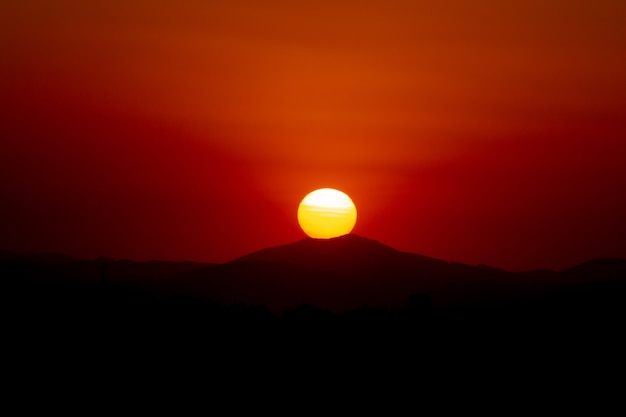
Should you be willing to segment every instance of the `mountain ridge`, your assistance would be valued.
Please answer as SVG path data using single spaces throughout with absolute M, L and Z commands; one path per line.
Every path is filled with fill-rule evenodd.
M 473 266 L 457 262 L 450 262 L 398 250 L 375 240 L 351 234 L 331 239 L 305 239 L 252 252 L 215 267 L 201 271 L 192 271 L 181 278 L 187 292 L 215 296 L 219 301 L 227 303 L 241 301 L 253 304 L 267 304 L 279 310 L 300 304 L 312 304 L 335 311 L 342 311 L 363 306 L 395 307 L 405 304 L 412 294 L 430 294 L 435 305 L 444 306 L 477 304 L 500 298 L 524 295 L 541 288 L 561 285 L 567 276 L 559 272 L 539 273 L 516 273 L 484 265 Z M 251 289 L 250 294 L 243 294 L 241 288 Z
M 546 271 L 512 272 L 484 265 L 469 265 L 457 262 L 449 262 L 409 252 L 403 252 L 375 240 L 355 235 L 346 235 L 332 239 L 304 239 L 290 243 L 261 249 L 220 264 L 185 262 L 113 260 L 105 258 L 90 260 L 77 260 L 69 257 L 46 254 L 39 257 L 32 255 L 0 256 L 1 274 L 18 280 L 24 277 L 41 282 L 78 282 L 94 285 L 125 287 L 153 294 L 159 297 L 176 295 L 213 300 L 223 304 L 242 303 L 253 305 L 266 305 L 278 312 L 302 304 L 310 304 L 334 311 L 344 311 L 368 306 L 390 308 L 406 305 L 411 296 L 417 294 L 429 294 L 435 307 L 483 305 L 493 302 L 503 303 L 510 299 L 569 285 L 576 285 L 594 280 L 614 281 L 626 279 L 626 259 L 612 258 L 591 260 L 560 272 Z

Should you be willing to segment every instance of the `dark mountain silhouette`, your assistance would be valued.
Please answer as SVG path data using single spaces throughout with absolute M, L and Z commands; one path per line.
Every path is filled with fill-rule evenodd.
M 585 281 L 592 277 L 595 280 L 622 280 L 626 279 L 626 261 L 622 259 L 610 258 L 600 258 L 585 262 L 581 264 L 565 270 L 563 274 L 569 281 L 576 280 Z
M 364 307 L 397 308 L 406 305 L 413 294 L 428 294 L 434 307 L 480 307 L 509 305 L 530 300 L 545 300 L 547 295 L 566 287 L 571 288 L 594 282 L 617 282 L 626 278 L 626 261 L 621 259 L 601 259 L 590 261 L 562 272 L 548 271 L 534 271 L 515 273 L 483 265 L 474 266 L 440 260 L 416 254 L 399 251 L 377 241 L 355 235 L 347 235 L 329 240 L 305 239 L 284 245 L 263 249 L 240 257 L 224 264 L 214 264 L 187 262 L 139 262 L 112 259 L 78 260 L 56 254 L 18 255 L 5 252 L 0 253 L 0 271 L 7 282 L 23 285 L 52 284 L 57 283 L 125 288 L 157 296 L 182 296 L 211 300 L 224 304 L 243 303 L 250 305 L 266 305 L 279 314 L 290 307 L 306 304 L 338 312 Z
M 22 254 L 0 251 L 0 274 L 6 280 L 21 284 L 29 283 L 34 284 L 53 284 L 58 283 L 88 285 L 100 285 L 104 283 L 109 285 L 147 290 L 163 289 L 167 292 L 168 281 L 183 273 L 215 265 L 210 263 L 163 261 L 146 261 L 142 262 L 125 259 L 117 260 L 106 258 L 100 258 L 91 260 L 77 259 L 61 254 L 52 253 L 32 254 Z
M 228 263 L 183 274 L 176 281 L 179 291 L 217 300 L 223 303 L 241 302 L 267 305 L 276 311 L 302 304 L 310 304 L 338 312 L 365 306 L 376 307 L 398 307 L 406 304 L 412 294 L 429 294 L 435 306 L 481 306 L 507 304 L 512 300 L 533 296 L 540 292 L 606 275 L 605 270 L 617 270 L 626 263 L 622 260 L 611 260 L 609 265 L 593 263 L 579 274 L 572 272 L 534 271 L 522 273 L 514 273 L 484 265 L 472 266 L 460 263 L 448 262 L 416 254 L 399 251 L 377 241 L 353 235 L 347 235 L 329 240 L 305 239 L 293 243 L 264 249 L 238 258 Z
M 166 369 L 192 369 L 196 375 L 215 375 L 216 367 L 225 366 L 225 372 L 243 376 L 232 368 L 233 364 L 267 364 L 271 368 L 260 375 L 270 375 L 280 363 L 305 376 L 323 363 L 331 373 L 349 363 L 369 374 L 374 367 L 401 370 L 403 385 L 407 375 L 445 375 L 469 375 L 472 382 L 489 368 L 502 370 L 516 380 L 523 370 L 533 379 L 560 360 L 564 370 L 613 369 L 623 358 L 624 345 L 621 334 L 626 314 L 626 259 L 597 259 L 560 272 L 550 271 L 509 272 L 483 265 L 473 266 L 402 252 L 370 239 L 350 235 L 328 240 L 304 240 L 255 252 L 223 264 L 118 261 L 109 259 L 79 260 L 55 254 L 33 255 L 0 254 L 0 303 L 6 313 L 3 333 L 10 351 L 4 356 L 19 366 L 15 375 L 25 374 L 24 365 L 30 366 L 29 376 L 52 364 L 61 364 L 51 375 L 58 375 L 70 368 L 89 371 L 99 379 L 102 372 L 110 372 L 115 378 L 142 362 L 146 377 Z
M 263 249 L 240 257 L 231 262 L 261 261 L 266 262 L 288 263 L 302 266 L 337 270 L 344 269 L 348 270 L 361 269 L 365 272 L 370 268 L 382 265 L 387 266 L 391 264 L 401 265 L 408 262 L 421 263 L 423 267 L 436 266 L 443 266 L 447 262 L 411 253 L 401 252 L 374 240 L 350 234 L 330 239 L 314 239 L 308 238 L 289 244 Z

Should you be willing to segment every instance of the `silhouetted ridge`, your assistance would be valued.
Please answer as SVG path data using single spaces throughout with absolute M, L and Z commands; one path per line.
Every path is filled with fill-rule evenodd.
M 626 260 L 618 258 L 598 258 L 583 263 L 567 269 L 563 271 L 565 275 L 573 277 L 614 280 L 626 278 Z
M 289 244 L 263 249 L 235 259 L 232 263 L 256 261 L 297 265 L 304 267 L 319 269 L 328 269 L 336 271 L 357 270 L 367 273 L 364 269 L 382 267 L 392 267 L 397 268 L 408 262 L 415 263 L 421 263 L 423 267 L 447 266 L 447 262 L 412 253 L 401 252 L 378 241 L 352 234 L 348 234 L 340 237 L 328 239 L 318 239 L 308 238 Z
M 577 285 L 576 297 L 582 298 L 589 287 L 579 285 L 592 280 L 600 283 L 602 290 L 594 290 L 596 294 L 621 293 L 616 283 L 623 282 L 626 277 L 626 259 L 599 259 L 587 262 L 562 272 L 544 271 L 514 273 L 483 265 L 474 266 L 441 260 L 397 250 L 378 241 L 354 235 L 346 235 L 332 239 L 306 239 L 257 251 L 223 264 L 216 265 L 188 262 L 137 262 L 111 259 L 81 260 L 55 255 L 17 255 L 0 252 L 0 273 L 10 285 L 25 289 L 30 285 L 90 285 L 96 288 L 126 288 L 157 296 L 185 296 L 213 301 L 224 304 L 243 303 L 250 305 L 265 305 L 278 312 L 304 303 L 337 312 L 366 307 L 397 308 L 406 305 L 411 296 L 428 294 L 434 307 L 503 305 L 515 299 L 533 299 L 539 294 L 548 295 L 565 286 Z
M 260 260 L 267 261 L 289 261 L 294 255 L 298 258 L 307 257 L 324 256 L 332 252 L 345 254 L 346 251 L 363 253 L 372 252 L 379 253 L 383 252 L 390 253 L 398 251 L 373 239 L 366 238 L 351 234 L 329 239 L 321 239 L 307 238 L 291 243 L 262 249 L 235 259 L 235 261 Z

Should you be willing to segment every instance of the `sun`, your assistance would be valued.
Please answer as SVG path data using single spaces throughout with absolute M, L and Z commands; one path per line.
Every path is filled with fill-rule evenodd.
M 326 239 L 341 236 L 350 233 L 356 224 L 357 213 L 355 205 L 348 195 L 338 190 L 330 188 L 323 188 L 311 192 L 304 197 L 299 206 L 297 215 L 299 224 L 302 229 L 309 237 L 313 238 Z

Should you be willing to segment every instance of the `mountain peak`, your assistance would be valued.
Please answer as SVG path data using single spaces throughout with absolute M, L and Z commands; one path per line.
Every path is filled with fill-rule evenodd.
M 325 257 L 342 258 L 356 256 L 360 258 L 368 253 L 374 252 L 378 253 L 383 252 L 390 253 L 398 251 L 378 241 L 353 234 L 349 234 L 341 236 L 327 239 L 305 238 L 291 243 L 262 249 L 240 257 L 231 262 L 252 261 L 283 262 L 294 263 L 301 263 L 303 258 L 308 259 Z
M 324 239 L 307 238 L 288 244 L 267 248 L 245 255 L 234 260 L 229 263 L 256 262 L 291 264 L 310 268 L 339 271 L 357 270 L 365 274 L 372 269 L 379 269 L 383 267 L 396 267 L 404 265 L 406 262 L 428 264 L 447 264 L 446 262 L 416 254 L 402 252 L 373 239 L 367 238 L 353 234 L 348 234 L 336 238 Z

